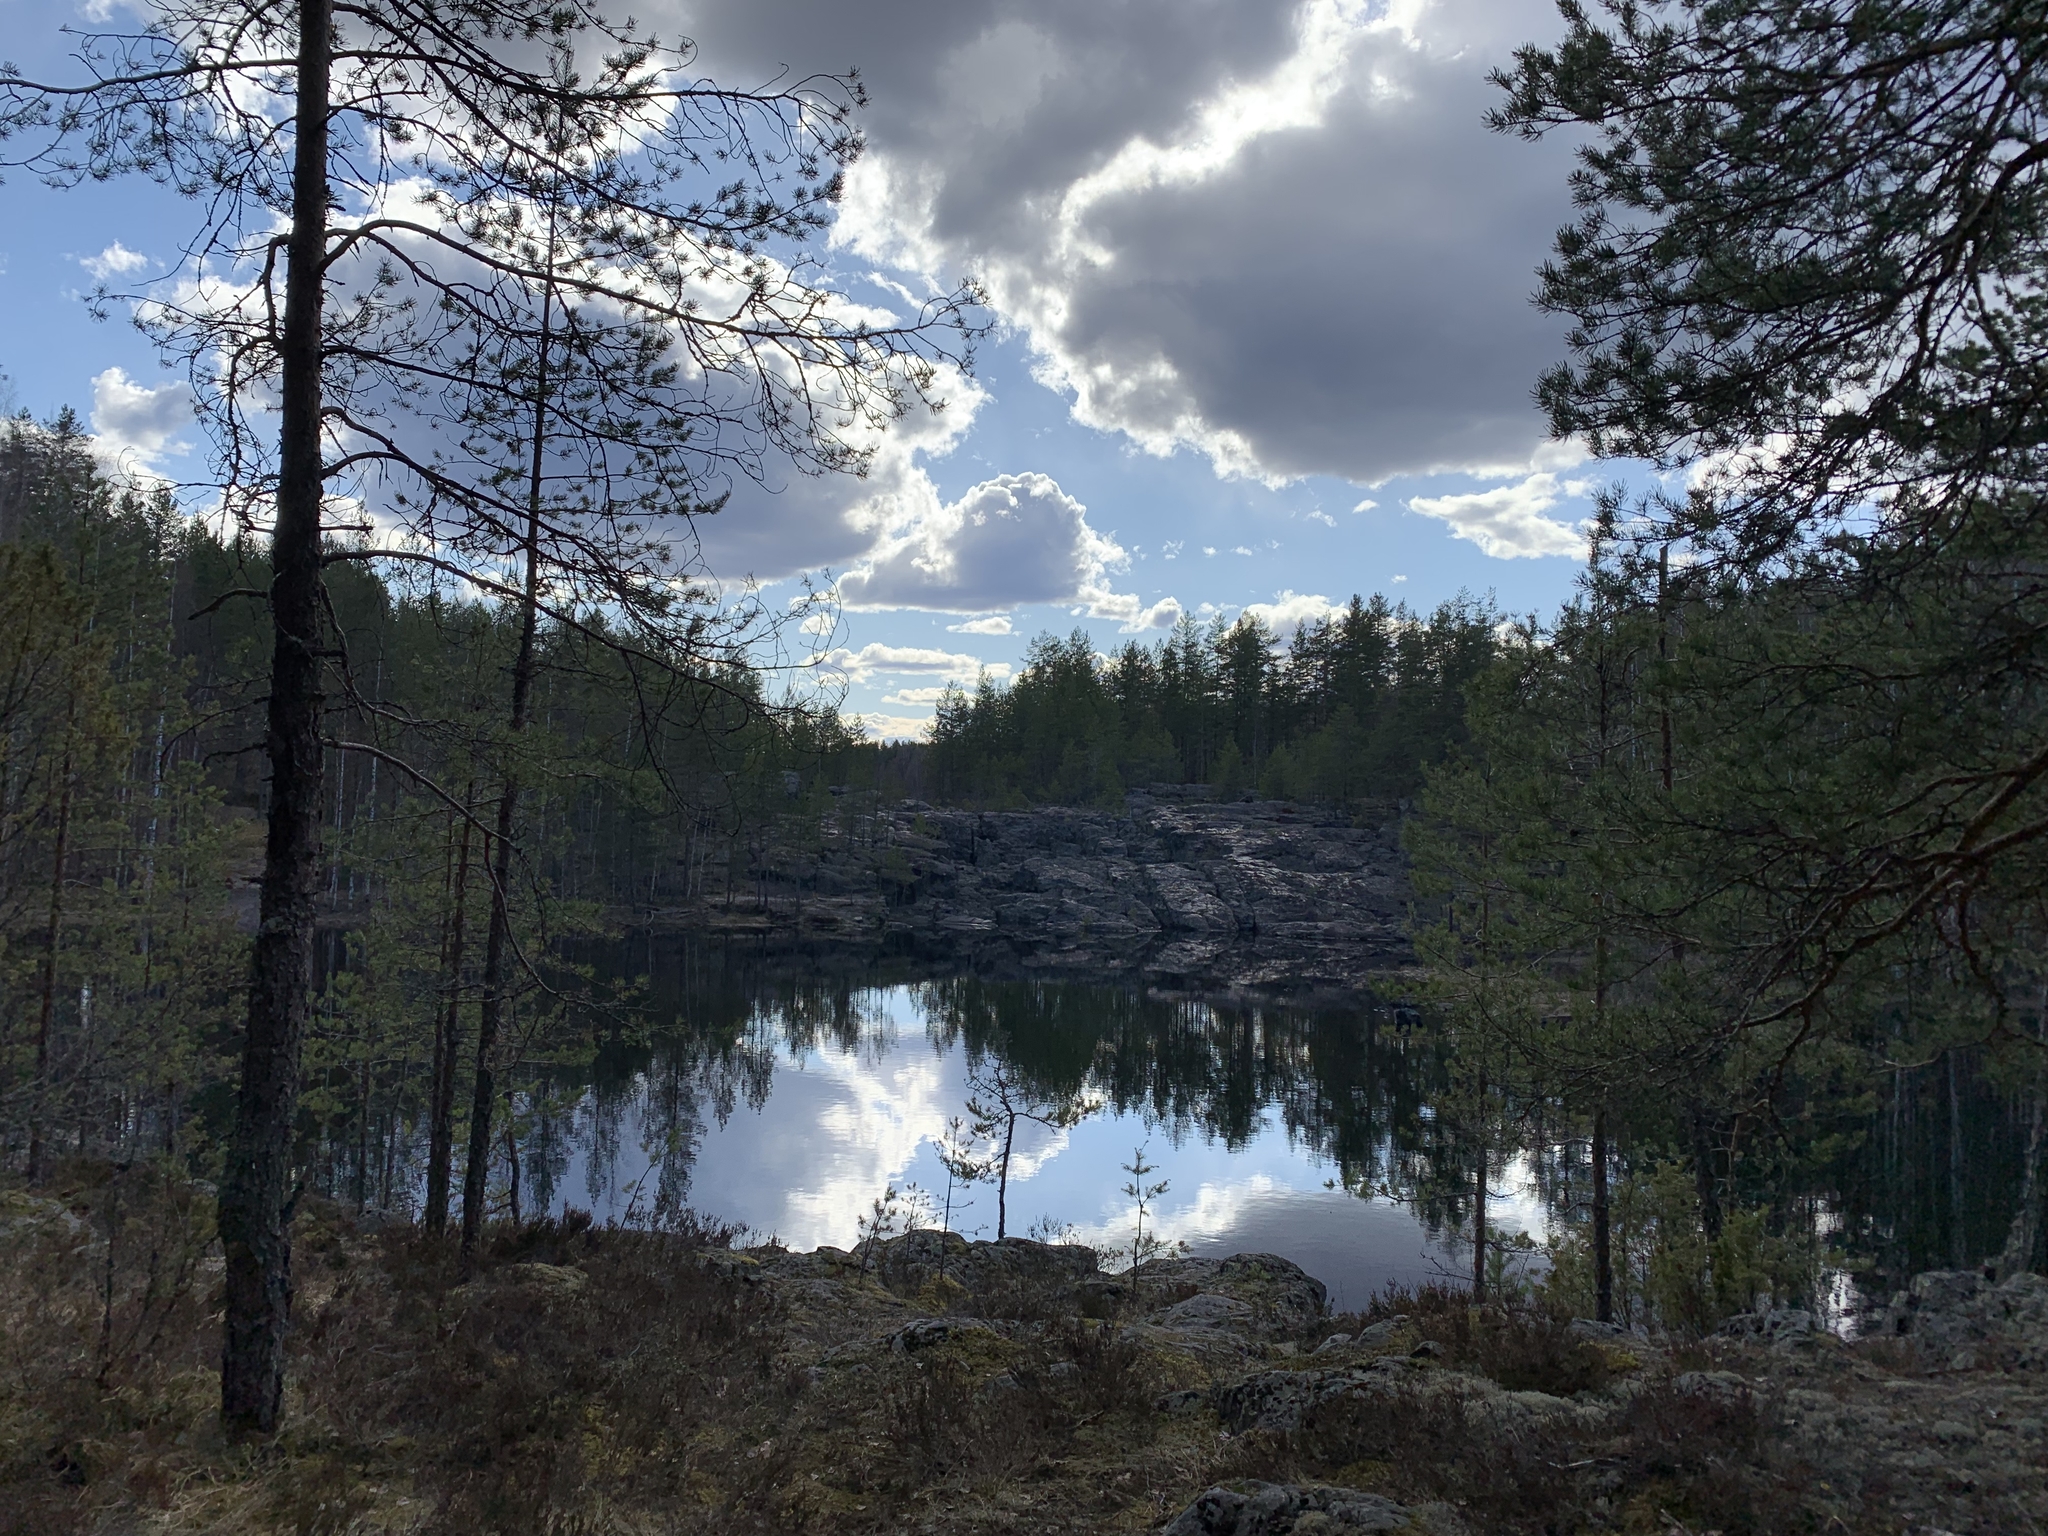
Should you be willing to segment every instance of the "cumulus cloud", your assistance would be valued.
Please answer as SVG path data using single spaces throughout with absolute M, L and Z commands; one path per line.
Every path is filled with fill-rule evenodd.
M 880 698 L 883 704 L 905 707 L 933 706 L 943 697 L 946 690 L 944 686 L 903 687 Z
M 941 505 L 926 464 L 951 452 L 970 428 L 987 397 L 978 382 L 948 370 L 937 381 L 946 409 L 934 413 L 916 407 L 871 443 L 876 452 L 866 477 L 856 480 L 841 475 L 811 476 L 787 473 L 762 486 L 741 480 L 720 512 L 695 520 L 707 567 L 729 578 L 751 576 L 767 582 L 821 567 L 845 568 L 869 555 L 888 529 L 925 516 Z
M 1258 619 L 1283 640 L 1289 638 L 1305 624 L 1319 621 L 1338 611 L 1344 605 L 1333 603 L 1321 594 L 1297 594 L 1290 589 L 1279 592 L 1271 603 L 1256 603 L 1245 606 L 1244 613 Z
M 950 681 L 973 682 L 983 670 L 996 680 L 1007 677 L 1011 669 L 1006 662 L 984 662 L 971 655 L 930 648 L 895 646 L 872 642 L 856 650 L 843 647 L 833 650 L 820 660 L 823 667 L 844 674 L 850 681 L 861 682 L 877 675 L 935 675 Z
M 946 626 L 948 632 L 984 635 L 1010 635 L 1013 631 L 1012 620 L 1007 616 L 995 615 Z
M 97 255 L 75 258 L 96 280 L 104 282 L 113 277 L 132 273 L 150 265 L 150 257 L 128 249 L 117 240 Z
M 1137 595 L 1114 592 L 1110 575 L 1128 567 L 1128 553 L 1111 538 L 1090 527 L 1084 506 L 1044 474 L 1004 474 L 972 486 L 959 500 L 927 509 L 888 532 L 862 564 L 840 579 L 841 600 L 850 609 L 912 608 L 959 612 L 983 612 L 1039 603 L 1074 604 L 1077 614 L 1117 620 L 1127 632 L 1172 625 L 1180 607 L 1171 597 L 1147 606 Z
M 1351 509 L 1353 513 L 1363 513 L 1377 508 L 1379 504 L 1375 499 L 1365 498 L 1356 503 Z
M 190 445 L 177 435 L 194 421 L 194 401 L 189 385 L 179 380 L 152 388 L 134 382 L 120 367 L 111 367 L 92 378 L 93 400 L 91 419 L 98 453 L 109 462 L 133 468 L 154 469 L 159 457 L 187 452 Z
M 1562 323 L 1527 302 L 1553 229 L 1568 216 L 1568 143 L 1525 144 L 1486 133 L 1481 117 L 1497 96 L 1485 77 L 1519 43 L 1554 35 L 1558 19 L 1524 0 L 1217 0 L 1192 9 L 1178 0 L 960 0 L 944 7 L 889 0 L 852 8 L 822 0 L 665 0 L 728 74 L 860 64 L 875 102 L 836 238 L 864 260 L 946 281 L 966 270 L 981 277 L 997 310 L 1029 339 L 1045 381 L 1069 391 L 1075 416 L 1160 453 L 1192 445 L 1227 470 L 1268 479 L 1326 472 L 1371 485 L 1398 474 L 1450 468 L 1526 472 L 1545 435 L 1528 387 L 1561 348 Z
M 931 717 L 915 717 L 876 713 L 868 713 L 855 717 L 872 740 L 884 741 L 922 741 L 927 737 L 932 722 Z
M 1555 474 L 1546 471 L 1530 475 L 1517 482 L 1476 493 L 1412 498 L 1408 504 L 1413 511 L 1447 522 L 1455 536 L 1477 544 L 1485 554 L 1497 558 L 1531 558 L 1545 556 L 1584 556 L 1587 536 L 1579 529 L 1544 515 L 1566 495 L 1583 495 L 1590 488 L 1582 482 L 1560 482 Z

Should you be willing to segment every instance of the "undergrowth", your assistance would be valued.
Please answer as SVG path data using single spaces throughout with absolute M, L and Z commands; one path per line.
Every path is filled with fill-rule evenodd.
M 1235 1478 L 1335 1482 L 1458 1511 L 1469 1528 L 1509 1536 L 1601 1531 L 1754 1533 L 1818 1529 L 1804 1497 L 1813 1473 L 1788 1462 L 1765 1398 L 1691 1393 L 1533 1306 L 1477 1308 L 1448 1288 L 1403 1291 L 1270 1342 L 1270 1364 L 1287 1370 L 1326 1336 L 1402 1317 L 1384 1347 L 1434 1354 L 1393 1397 L 1335 1396 L 1288 1431 L 1222 1435 L 1215 1413 L 1185 1401 L 1221 1376 L 1135 1321 L 1114 1283 L 1058 1298 L 1023 1286 L 908 1305 L 916 1272 L 892 1292 L 880 1273 L 819 1290 L 749 1283 L 752 1260 L 726 1251 L 732 1230 L 686 1219 L 664 1232 L 607 1230 L 579 1216 L 495 1230 L 467 1280 L 450 1248 L 401 1227 L 363 1233 L 333 1207 L 309 1201 L 299 1215 L 286 1431 L 265 1445 L 229 1444 L 216 1424 L 220 1270 L 207 1191 L 163 1166 L 75 1164 L 34 1196 L 0 1191 L 0 1536 L 98 1536 L 157 1528 L 297 1536 L 601 1536 L 649 1533 L 1081 1532 L 1155 1529 L 1209 1483 Z M 1599 1431 L 1513 1432 L 1426 1388 L 1450 1368 L 1553 1397 L 1626 1390 L 1628 1405 Z M 920 1311 L 957 1320 L 943 1340 L 893 1348 L 883 1340 Z

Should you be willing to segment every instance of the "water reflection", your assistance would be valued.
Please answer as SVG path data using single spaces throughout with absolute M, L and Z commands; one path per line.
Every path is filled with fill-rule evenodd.
M 857 1218 L 889 1184 L 942 1192 L 947 1178 L 936 1152 L 948 1118 L 964 1112 L 973 1073 L 994 1063 L 1046 1103 L 1087 1103 L 1092 1111 L 1071 1127 L 1019 1123 L 1008 1188 L 1009 1231 L 1068 1229 L 1103 1247 L 1129 1240 L 1121 1167 L 1141 1141 L 1171 1186 L 1157 1210 L 1158 1234 L 1198 1252 L 1275 1251 L 1296 1259 L 1352 1305 L 1393 1279 L 1413 1283 L 1460 1270 L 1453 1234 L 1467 1230 L 1472 1194 L 1471 1153 L 1429 1111 L 1443 1068 L 1434 1043 L 1381 1008 L 1317 1012 L 1156 1000 L 1124 988 L 964 979 L 912 982 L 885 977 L 792 980 L 676 948 L 642 957 L 651 985 L 651 1028 L 608 1040 L 588 1072 L 558 1075 L 524 1102 L 520 1176 L 530 1208 L 590 1207 L 603 1219 L 648 1221 L 688 1205 L 799 1247 L 854 1242 Z M 1543 1206 L 1526 1167 L 1489 1208 L 1493 1225 L 1541 1231 Z M 997 1193 L 981 1185 L 955 1198 L 954 1227 L 994 1236 Z
M 801 1247 L 855 1242 L 857 1218 L 888 1185 L 945 1188 L 937 1144 L 991 1062 L 1046 1103 L 1089 1102 L 1092 1113 L 1069 1128 L 1020 1125 L 1007 1200 L 1010 1232 L 1048 1223 L 1109 1247 L 1130 1236 L 1121 1165 L 1142 1140 L 1171 1186 L 1158 1213 L 1160 1235 L 1199 1252 L 1274 1251 L 1295 1259 L 1330 1285 L 1339 1304 L 1357 1304 L 1381 1285 L 1468 1274 L 1476 1148 L 1455 1115 L 1437 1113 L 1450 1079 L 1439 1043 L 1404 1010 L 1234 1007 L 1151 998 L 1127 988 L 866 973 L 797 975 L 732 949 L 674 942 L 601 955 L 599 969 L 645 986 L 638 1027 L 602 1026 L 596 1058 L 541 1078 L 519 1100 L 518 1182 L 525 1210 L 583 1206 L 610 1220 L 654 1221 L 687 1205 Z M 1909 1274 L 1996 1250 L 2014 1203 L 2028 1124 L 2018 1098 L 1953 1061 L 1887 1071 L 1868 1094 L 1824 1098 L 1807 1151 L 1754 1146 L 1731 1190 L 1737 1199 L 1787 1209 L 1853 1260 L 1867 1288 L 1885 1296 Z M 1551 1213 L 1585 1213 L 1591 1183 L 1583 1138 L 1545 1129 L 1542 1105 L 1520 1105 L 1513 1115 L 1524 1151 L 1492 1174 L 1489 1225 L 1542 1235 Z M 955 1202 L 956 1229 L 994 1236 L 996 1194 L 981 1186 Z M 1685 1148 L 1649 1140 L 1634 1149 L 1641 1166 L 1684 1159 Z

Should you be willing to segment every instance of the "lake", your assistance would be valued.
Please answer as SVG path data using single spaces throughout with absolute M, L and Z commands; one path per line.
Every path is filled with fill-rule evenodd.
M 608 1030 L 594 1060 L 559 1070 L 520 1102 L 520 1174 L 525 1210 L 587 1208 L 601 1221 L 648 1223 L 686 1207 L 798 1249 L 856 1244 L 862 1218 L 885 1191 L 922 1191 L 936 1225 L 949 1183 L 938 1153 L 949 1124 L 999 1076 L 1024 1098 L 1082 1111 L 1071 1126 L 1018 1123 L 1006 1202 L 1010 1235 L 1058 1234 L 1108 1250 L 1130 1245 L 1134 1216 L 1125 1167 L 1139 1146 L 1167 1187 L 1147 1217 L 1148 1230 L 1197 1254 L 1268 1251 L 1291 1258 L 1328 1285 L 1334 1307 L 1356 1308 L 1388 1285 L 1467 1279 L 1476 1150 L 1439 1103 L 1445 1077 L 1442 1048 L 1413 1010 L 1390 1002 L 1321 1010 L 1153 997 L 1129 986 L 791 970 L 726 946 L 647 940 L 606 954 L 600 971 L 637 984 L 636 1027 Z M 1802 1171 L 1812 1218 L 1877 1291 L 1958 1251 L 1992 1250 L 2009 1208 L 2019 1122 L 2010 1105 L 1970 1075 L 1936 1093 L 1910 1075 L 1891 1075 L 1832 1165 Z M 1523 1114 L 1520 1148 L 1500 1152 L 1489 1176 L 1488 1225 L 1497 1233 L 1526 1233 L 1539 1248 L 1556 1212 L 1584 1210 L 1590 1183 L 1582 1140 L 1545 1134 L 1541 1114 Z M 971 1236 L 996 1236 L 998 1191 L 979 1184 L 954 1190 L 950 1226 Z
M 1199 1255 L 1261 1250 L 1286 1255 L 1329 1285 L 1335 1306 L 1360 1306 L 1378 1289 L 1469 1274 L 1470 1154 L 1439 1128 L 1429 1100 L 1440 1059 L 1408 1011 L 1385 1006 L 1315 1010 L 1153 999 L 1129 989 L 1050 982 L 787 977 L 674 943 L 640 954 L 653 1026 L 523 1103 L 522 1176 L 529 1208 L 587 1208 L 601 1221 L 642 1222 L 684 1205 L 799 1249 L 853 1245 L 877 1196 L 915 1186 L 943 1206 L 948 1180 L 938 1154 L 950 1118 L 967 1116 L 977 1079 L 1000 1073 L 1041 1104 L 1081 1107 L 1078 1122 L 1062 1128 L 1019 1121 L 1006 1201 L 1010 1235 L 1056 1232 L 1105 1249 L 1131 1243 L 1134 1209 L 1121 1190 L 1136 1147 L 1168 1186 L 1147 1218 L 1148 1230 Z M 1489 1224 L 1542 1239 L 1548 1206 L 1534 1160 L 1522 1156 L 1495 1170 Z M 998 1193 L 991 1183 L 955 1189 L 951 1226 L 971 1236 L 996 1236 Z

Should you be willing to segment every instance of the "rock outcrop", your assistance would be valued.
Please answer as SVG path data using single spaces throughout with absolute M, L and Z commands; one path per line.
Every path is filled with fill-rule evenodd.
M 1416 1530 L 1409 1509 L 1375 1494 L 1340 1487 L 1252 1482 L 1241 1488 L 1219 1486 L 1208 1489 L 1163 1529 L 1162 1536 L 1313 1536 Z
M 939 809 L 912 802 L 889 811 L 858 842 L 827 835 L 814 852 L 782 861 L 751 902 L 710 903 L 657 915 L 664 928 L 762 935 L 770 941 L 892 954 L 968 969 L 987 978 L 1043 976 L 1131 980 L 1172 992 L 1334 999 L 1359 995 L 1379 975 L 1413 961 L 1406 926 L 1411 890 L 1394 823 L 1358 827 L 1336 811 L 1281 802 L 1218 803 L 1134 792 L 1122 812 L 1057 807 L 990 813 Z
M 2023 1271 L 1995 1284 L 1976 1271 L 1929 1271 L 1914 1277 L 1908 1289 L 1897 1294 L 1876 1322 L 1876 1333 L 1905 1340 L 1927 1364 L 1960 1371 L 1993 1364 L 2008 1370 L 2048 1370 L 2048 1276 Z

